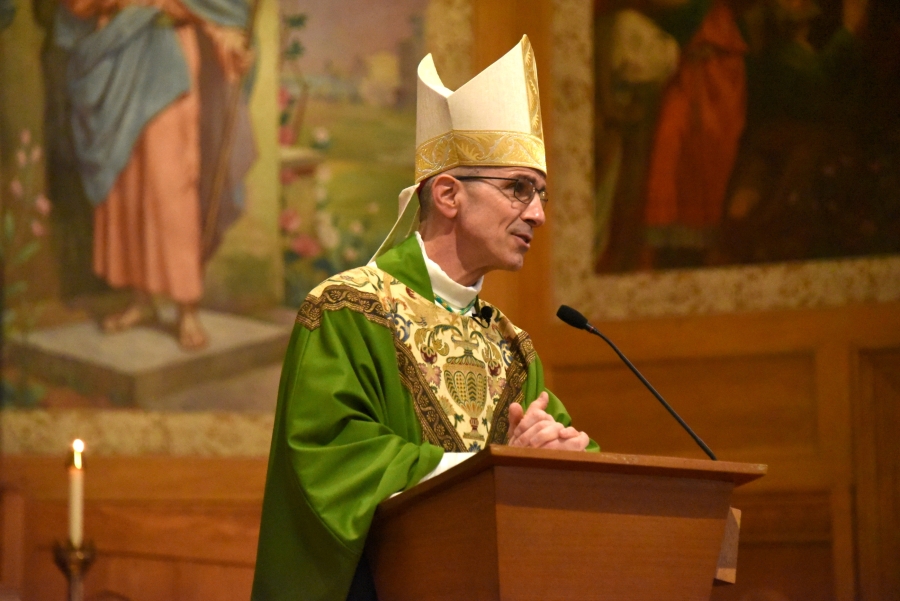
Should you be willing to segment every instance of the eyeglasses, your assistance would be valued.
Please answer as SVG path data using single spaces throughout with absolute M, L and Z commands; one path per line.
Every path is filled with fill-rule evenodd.
M 533 182 L 526 178 L 515 178 L 484 176 L 453 176 L 458 180 L 464 181 L 475 180 L 501 180 L 515 182 L 513 188 L 513 195 L 516 200 L 526 205 L 530 204 L 537 192 L 543 206 L 547 204 L 548 200 L 548 196 L 546 188 L 538 190 Z M 497 189 L 503 191 L 499 186 L 493 185 Z

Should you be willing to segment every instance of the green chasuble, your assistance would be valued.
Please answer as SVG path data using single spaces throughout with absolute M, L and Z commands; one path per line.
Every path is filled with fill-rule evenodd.
M 329 278 L 310 293 L 300 308 L 283 367 L 268 469 L 252 598 L 256 601 L 290 600 L 345 601 L 377 505 L 391 494 L 412 487 L 437 466 L 445 451 L 476 451 L 491 443 L 507 443 L 509 403 L 518 402 L 526 406 L 545 390 L 541 365 L 529 338 L 497 310 L 487 326 L 436 305 L 426 266 L 414 235 L 378 259 L 376 267 L 360 267 Z M 571 420 L 559 400 L 551 393 L 547 412 L 567 427 Z

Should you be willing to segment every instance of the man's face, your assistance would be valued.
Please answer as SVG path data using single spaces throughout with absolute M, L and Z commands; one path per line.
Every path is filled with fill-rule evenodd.
M 545 215 L 542 201 L 536 192 L 527 204 L 516 199 L 514 195 L 515 182 L 495 179 L 469 179 L 461 182 L 463 190 L 457 222 L 460 258 L 468 271 L 483 274 L 496 269 L 517 270 L 523 266 L 525 253 L 529 250 L 536 229 L 544 223 Z M 479 178 L 497 177 L 526 179 L 532 182 L 537 190 L 543 190 L 546 186 L 545 176 L 535 169 L 520 167 L 504 168 L 483 168 L 476 170 Z

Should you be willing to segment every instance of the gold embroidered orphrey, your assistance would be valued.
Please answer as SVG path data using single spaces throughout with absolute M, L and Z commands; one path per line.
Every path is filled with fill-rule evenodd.
M 392 329 L 401 382 L 410 393 L 425 440 L 450 452 L 474 451 L 492 443 L 506 443 L 508 435 L 508 413 L 510 402 L 521 402 L 528 366 L 536 357 L 529 337 L 501 315 L 486 328 L 468 316 L 455 314 L 423 298 L 391 275 L 376 268 L 362 267 L 328 279 L 310 293 L 298 312 L 297 322 L 311 330 L 318 327 L 324 312 L 345 308 L 363 314 L 368 320 Z

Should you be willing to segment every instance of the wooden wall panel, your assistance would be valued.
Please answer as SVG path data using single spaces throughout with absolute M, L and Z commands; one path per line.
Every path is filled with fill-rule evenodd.
M 222 599 L 247 600 L 251 588 L 266 465 L 266 460 L 175 458 L 91 457 L 86 474 L 85 536 L 97 546 L 97 559 L 84 580 L 87 598 L 116 594 L 133 601 Z M 18 557 L 23 565 L 22 594 L 25 601 L 49 601 L 65 598 L 65 580 L 52 560 L 52 545 L 66 536 L 65 472 L 56 458 L 4 457 L 2 474 L 8 488 L 14 482 L 19 495 L 18 514 L 4 520 L 4 533 L 14 519 L 22 532 L 19 542 L 3 546 L 3 557 Z
M 199 501 L 195 503 L 162 501 L 130 502 L 101 501 L 87 501 L 85 509 L 85 528 L 96 545 L 108 553 L 125 556 L 133 555 L 158 556 L 189 561 L 194 560 L 228 564 L 251 565 L 255 557 L 261 506 L 257 503 Z M 29 539 L 34 543 L 49 547 L 66 532 L 67 513 L 65 503 L 35 501 L 29 505 L 28 522 Z
M 711 599 L 715 601 L 830 601 L 835 598 L 833 593 L 834 583 L 830 543 L 769 544 L 763 543 L 741 546 L 739 553 L 737 582 L 733 585 L 715 587 Z
M 818 445 L 814 361 L 810 354 L 754 356 L 643 362 L 639 368 L 655 387 L 722 459 L 728 458 L 730 451 L 750 451 L 782 453 L 815 454 Z M 579 419 L 579 427 L 586 430 L 608 451 L 643 454 L 703 454 L 696 445 L 637 378 L 623 365 L 565 367 L 554 370 L 554 390 Z
M 23 601 L 42 600 L 61 600 L 67 598 L 67 590 L 65 577 L 53 563 L 50 548 L 34 546 L 27 543 L 23 553 L 26 565 L 26 574 L 24 585 L 20 590 Z M 89 578 L 93 581 L 97 572 L 89 572 Z
M 180 599 L 175 582 L 177 564 L 165 559 L 149 559 L 137 557 L 120 557 L 115 555 L 99 557 L 85 581 L 85 593 L 87 597 L 108 593 L 114 593 L 126 597 L 131 601 L 151 601 L 165 599 Z
M 177 598 L 181 601 L 205 601 L 209 600 L 224 601 L 249 601 L 253 578 L 253 566 L 240 566 L 218 565 L 182 562 L 178 564 L 176 583 Z
M 717 588 L 713 598 L 774 601 L 816 599 L 843 601 L 896 598 L 900 544 L 892 533 L 900 530 L 900 453 L 897 449 L 900 427 L 900 351 L 900 304 L 890 303 L 835 308 L 633 320 L 595 324 L 616 342 L 669 401 L 723 459 L 768 463 L 768 476 L 738 491 L 734 505 L 744 511 L 736 587 Z M 589 431 L 606 450 L 702 457 L 700 451 L 600 339 L 554 324 L 547 306 L 530 314 L 536 324 L 535 345 L 549 373 L 550 386 L 566 404 L 577 426 Z
M 771 475 L 738 491 L 733 504 L 742 510 L 742 529 L 738 563 L 738 583 L 732 587 L 716 587 L 713 600 L 835 600 L 831 476 L 826 453 L 822 453 L 821 423 L 818 399 L 816 353 L 811 349 L 806 352 L 716 356 L 642 360 L 638 366 L 645 375 L 722 459 L 769 463 Z M 591 365 L 562 366 L 554 369 L 554 388 L 576 418 L 578 427 L 587 429 L 607 451 L 701 457 L 703 453 L 625 366 L 604 362 Z
M 16 591 L 22 589 L 24 582 L 24 558 L 21 551 L 25 544 L 25 532 L 23 518 L 25 511 L 25 499 L 19 490 L 4 487 L 4 483 L 0 480 L 0 594 L 6 589 Z
M 856 413 L 857 435 L 855 439 L 855 463 L 857 470 L 857 486 L 858 530 L 856 534 L 860 587 L 860 599 L 867 601 L 886 599 L 900 599 L 900 350 L 866 353 L 861 359 L 860 397 Z
M 205 500 L 220 501 L 224 499 L 254 501 L 259 499 L 265 483 L 266 459 L 132 456 L 114 457 L 91 455 L 86 461 L 85 493 L 88 499 L 121 501 L 134 500 L 177 501 L 181 500 L 193 502 Z M 2 456 L 3 467 L 2 478 L 6 486 L 22 492 L 28 497 L 43 500 L 63 500 L 67 498 L 67 481 L 63 457 L 29 456 Z
M 89 600 L 115 595 L 133 601 L 247 601 L 250 596 L 254 567 L 182 561 L 174 561 L 168 558 L 153 559 L 144 557 L 122 556 L 105 551 L 91 568 L 85 580 L 85 597 Z M 54 601 L 66 598 L 66 583 L 61 573 L 47 558 L 50 549 L 41 548 L 36 550 L 30 562 L 31 569 L 23 596 L 24 600 Z
M 770 476 L 738 490 L 734 505 L 744 510 L 737 586 L 716 589 L 714 600 L 854 599 L 859 578 L 860 599 L 882 599 L 892 589 L 896 560 L 896 497 L 883 493 L 895 484 L 897 414 L 900 347 L 860 338 L 812 341 L 789 352 L 776 344 L 771 352 L 703 352 L 687 348 L 666 358 L 639 348 L 635 358 L 651 379 L 725 458 L 770 463 Z M 89 595 L 111 592 L 133 599 L 246 599 L 250 589 L 266 460 L 173 458 L 92 457 L 88 466 L 86 531 L 101 553 L 86 582 Z M 599 438 L 609 450 L 696 456 L 700 453 L 625 368 L 606 358 L 589 364 L 582 356 L 575 362 L 547 362 L 556 375 L 554 389 L 566 401 L 580 426 L 600 430 Z M 4 584 L 17 569 L 23 573 L 25 601 L 51 601 L 64 595 L 64 580 L 50 559 L 51 544 L 65 533 L 65 475 L 58 458 L 3 457 L 3 548 L 0 555 Z M 841 403 L 853 401 L 856 433 L 850 437 L 852 423 L 840 423 Z M 856 458 L 844 457 L 839 436 L 855 440 Z M 842 524 L 850 524 L 850 546 L 840 540 Z M 844 493 L 857 489 L 856 513 Z M 604 394 L 595 401 L 596 380 Z
M 776 492 L 748 493 L 739 488 L 733 500 L 733 505 L 742 509 L 741 531 L 738 558 L 737 583 L 733 586 L 723 586 L 714 588 L 713 601 L 804 601 L 808 600 L 827 601 L 835 599 L 835 571 L 832 548 L 833 543 L 830 493 L 826 490 L 815 492 Z

